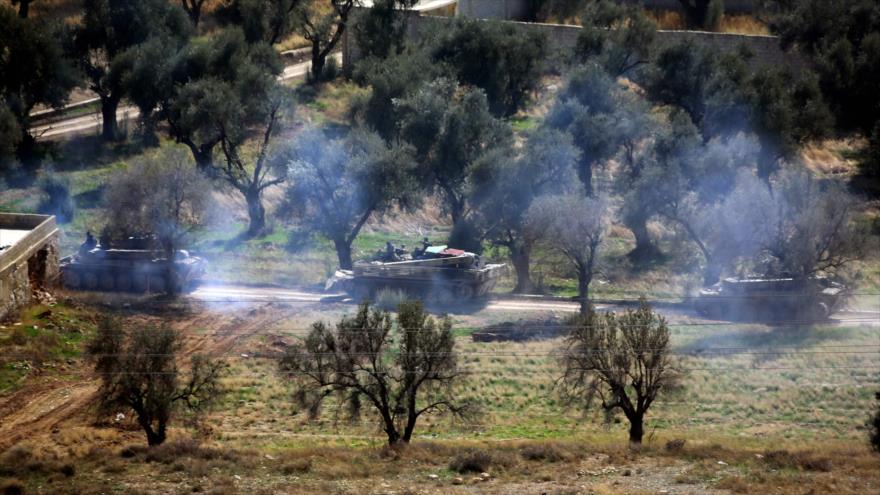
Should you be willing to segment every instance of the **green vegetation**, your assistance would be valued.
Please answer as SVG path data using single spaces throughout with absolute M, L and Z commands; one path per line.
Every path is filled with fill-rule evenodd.
M 50 306 L 44 305 L 35 305 L 28 308 L 17 321 L 11 321 L 0 326 L 0 393 L 7 393 L 22 387 L 26 380 L 33 377 L 48 378 L 66 378 L 77 369 L 71 364 L 81 356 L 83 343 L 92 335 L 95 327 L 92 312 L 86 309 L 62 303 Z

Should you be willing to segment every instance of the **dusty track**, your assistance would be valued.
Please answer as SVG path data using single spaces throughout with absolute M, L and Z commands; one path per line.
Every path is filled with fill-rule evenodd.
M 193 299 L 209 303 L 259 303 L 263 302 L 306 303 L 347 300 L 345 294 L 324 294 L 319 292 L 273 287 L 258 287 L 223 285 L 204 285 L 189 295 Z M 481 311 L 534 312 L 574 312 L 579 308 L 577 303 L 556 299 L 510 297 L 497 296 L 479 305 L 462 307 L 463 312 L 476 313 Z M 830 323 L 842 326 L 855 325 L 880 326 L 880 311 L 850 309 L 833 314 Z M 658 304 L 656 310 L 667 318 L 670 323 L 690 322 L 695 323 L 709 323 L 716 321 L 700 316 L 685 304 Z M 596 309 L 619 310 L 625 307 L 622 303 L 609 302 L 597 304 Z

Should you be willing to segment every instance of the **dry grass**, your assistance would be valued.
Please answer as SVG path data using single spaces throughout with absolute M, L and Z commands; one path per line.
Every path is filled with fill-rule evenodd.
M 771 34 L 767 25 L 750 15 L 744 14 L 724 14 L 717 31 L 723 33 L 757 35 L 767 35 Z M 647 10 L 646 15 L 655 22 L 660 30 L 683 30 L 688 29 L 685 19 L 682 13 L 678 11 L 664 10 Z

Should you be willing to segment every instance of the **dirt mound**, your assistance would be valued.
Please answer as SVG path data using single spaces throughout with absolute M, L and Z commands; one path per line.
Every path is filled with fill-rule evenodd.
M 477 342 L 521 342 L 535 340 L 553 339 L 565 334 L 565 325 L 561 321 L 554 319 L 547 320 L 522 320 L 515 322 L 505 322 L 488 326 L 472 333 L 472 341 Z

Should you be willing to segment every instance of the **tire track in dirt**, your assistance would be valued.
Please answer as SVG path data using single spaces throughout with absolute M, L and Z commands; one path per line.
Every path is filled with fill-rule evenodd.
M 0 399 L 0 453 L 24 440 L 47 434 L 61 425 L 83 415 L 92 403 L 99 384 L 95 378 L 86 378 L 75 382 L 59 381 L 31 384 Z M 195 308 L 180 316 L 171 318 L 166 315 L 148 315 L 125 319 L 128 325 L 157 325 L 167 322 L 184 336 L 183 359 L 198 353 L 209 354 L 223 354 L 229 352 L 239 340 L 248 338 L 291 316 L 293 308 L 286 308 L 274 303 L 247 304 L 245 317 L 240 312 L 224 313 L 202 308 Z M 210 329 L 210 334 L 199 336 L 199 329 Z
M 86 409 L 92 401 L 92 397 L 99 386 L 95 380 L 86 380 L 75 383 L 59 382 L 21 389 L 7 397 L 0 398 L 0 453 L 27 438 L 32 438 L 51 431 L 63 423 L 70 420 Z

